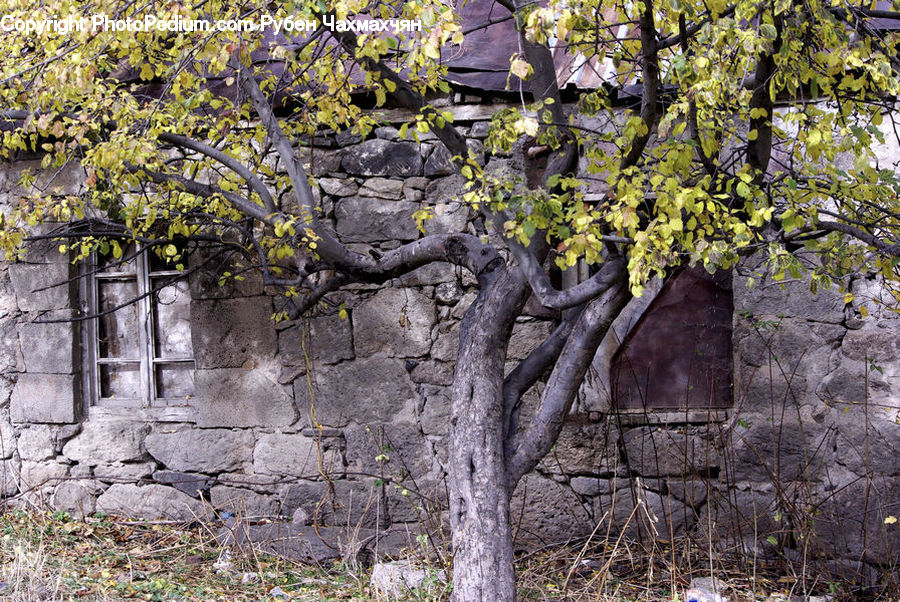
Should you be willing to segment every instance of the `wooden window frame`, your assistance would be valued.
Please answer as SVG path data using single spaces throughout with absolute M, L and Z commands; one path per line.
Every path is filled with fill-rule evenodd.
M 179 270 L 153 270 L 150 264 L 149 249 L 138 247 L 136 251 L 134 271 L 101 271 L 96 256 L 85 263 L 81 289 L 84 315 L 89 316 L 82 331 L 84 355 L 84 391 L 90 413 L 115 413 L 125 409 L 132 417 L 156 420 L 190 420 L 191 408 L 189 400 L 192 395 L 181 397 L 166 397 L 158 394 L 160 390 L 157 375 L 157 366 L 177 364 L 192 364 L 192 370 L 196 370 L 195 358 L 192 349 L 190 357 L 157 357 L 156 345 L 160 333 L 156 332 L 154 316 L 156 312 L 153 302 L 154 293 L 151 287 L 154 279 L 183 275 Z M 109 357 L 101 357 L 99 334 L 100 330 L 100 303 L 98 283 L 102 281 L 135 281 L 138 299 L 132 303 L 137 307 L 139 348 L 140 356 L 138 360 Z M 111 365 L 138 364 L 141 397 L 102 397 L 101 366 Z

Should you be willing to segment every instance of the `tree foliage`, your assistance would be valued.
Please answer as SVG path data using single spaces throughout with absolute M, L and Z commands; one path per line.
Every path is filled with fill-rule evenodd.
M 742 256 L 761 252 L 776 280 L 808 271 L 813 288 L 844 286 L 852 274 L 875 272 L 896 282 L 900 252 L 900 181 L 876 150 L 897 142 L 892 120 L 899 84 L 896 39 L 889 24 L 900 23 L 898 14 L 834 0 L 703 0 L 550 0 L 540 3 L 497 0 L 497 10 L 516 24 L 519 51 L 510 58 L 509 86 L 522 100 L 495 113 L 485 149 L 505 152 L 519 143 L 549 154 L 540 174 L 486 171 L 453 126 L 452 116 L 429 103 L 448 92 L 445 60 L 477 27 L 465 29 L 452 5 L 434 0 L 299 0 L 291 2 L 124 2 L 120 0 L 11 0 L 6 3 L 8 21 L 108 15 L 111 19 L 256 20 L 265 16 L 315 22 L 316 30 L 302 33 L 211 31 L 178 32 L 94 30 L 3 33 L 0 61 L 4 156 L 10 159 L 41 152 L 43 168 L 53 170 L 78 162 L 88 172 L 86 194 L 72 197 L 33 187 L 36 173 L 23 173 L 21 184 L 32 191 L 4 209 L 0 241 L 7 258 L 20 258 L 30 236 L 51 236 L 79 260 L 98 252 L 120 256 L 127 242 L 138 241 L 181 265 L 181 239 L 215 241 L 241 249 L 285 295 L 288 315 L 307 312 L 329 293 L 354 280 L 383 281 L 432 261 L 452 261 L 477 275 L 482 294 L 470 310 L 454 383 L 454 425 L 452 463 L 461 466 L 451 476 L 451 507 L 458 557 L 469 557 L 464 536 L 483 538 L 494 522 L 468 523 L 498 508 L 501 523 L 514 484 L 550 449 L 601 337 L 632 294 L 640 294 L 651 276 L 667 277 L 678 266 L 701 264 L 711 271 L 734 266 Z M 434 131 L 467 181 L 465 198 L 475 217 L 476 233 L 430 235 L 387 252 L 357 253 L 341 243 L 321 215 L 310 174 L 302 167 L 317 133 L 326 130 L 367 135 L 378 123 L 375 114 L 359 103 L 364 92 L 374 107 L 404 106 L 415 115 L 400 130 L 413 136 Z M 567 311 L 557 331 L 507 377 L 503 376 L 504 347 L 513 321 L 532 291 L 545 307 Z M 551 48 L 608 73 L 606 84 L 581 93 L 575 103 L 563 106 Z M 421 20 L 422 31 L 361 32 L 328 28 L 323 23 L 363 14 L 373 18 Z M 509 568 L 457 579 L 457 592 L 480 592 L 483 599 L 509 599 Z M 552 287 L 546 271 L 550 264 L 569 269 L 584 260 L 594 275 L 564 291 Z M 549 373 L 540 408 L 519 427 L 519 400 L 524 390 Z M 498 499 L 478 496 L 492 482 L 502 482 Z M 35 225 L 53 223 L 51 234 L 35 234 Z M 492 560 L 499 566 L 512 559 L 500 551 Z

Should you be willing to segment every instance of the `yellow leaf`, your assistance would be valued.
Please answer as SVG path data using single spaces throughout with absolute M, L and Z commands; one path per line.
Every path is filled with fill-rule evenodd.
M 510 72 L 521 79 L 526 80 L 530 75 L 532 71 L 532 68 L 530 64 L 520 58 L 516 57 L 511 61 Z
M 849 304 L 853 301 L 854 297 L 855 296 L 851 293 L 849 292 L 844 295 L 844 305 Z
M 894 516 L 889 516 L 884 519 L 884 524 L 888 524 L 888 525 L 897 523 L 898 519 Z

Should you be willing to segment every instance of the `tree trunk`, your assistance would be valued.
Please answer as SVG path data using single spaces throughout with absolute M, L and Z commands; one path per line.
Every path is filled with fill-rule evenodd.
M 506 345 L 518 307 L 523 303 L 523 281 L 504 269 L 498 269 L 488 282 L 483 282 L 480 293 L 461 324 L 459 349 L 451 394 L 451 417 L 449 449 L 449 500 L 454 562 L 452 601 L 457 602 L 515 602 L 516 592 L 512 534 L 509 517 L 510 493 L 506 485 L 503 432 L 503 382 Z

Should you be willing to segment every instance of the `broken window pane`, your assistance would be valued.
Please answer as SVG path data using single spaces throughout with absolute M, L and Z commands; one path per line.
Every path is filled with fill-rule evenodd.
M 138 303 L 128 304 L 115 311 L 111 310 L 136 299 L 138 293 L 136 280 L 121 280 L 103 279 L 97 281 L 97 290 L 99 305 L 98 333 L 100 358 L 113 358 L 140 359 L 139 312 Z
M 164 405 L 185 405 L 194 392 L 194 366 L 190 326 L 190 292 L 187 280 L 171 282 L 178 274 L 174 266 L 152 252 L 145 251 L 124 263 L 110 254 L 97 254 L 97 272 L 94 278 L 95 305 L 91 312 L 97 314 L 95 359 L 93 376 L 98 387 L 97 400 L 112 400 L 117 407 Z M 124 249 L 124 256 L 134 255 L 134 248 Z M 141 294 L 148 295 L 138 300 Z
M 100 375 L 100 398 L 123 398 L 128 399 L 141 398 L 140 364 L 136 362 L 135 363 L 103 364 L 99 365 Z
M 194 393 L 194 362 L 179 362 L 177 363 L 161 363 L 156 365 L 156 374 L 157 398 L 176 399 L 186 399 Z
M 163 288 L 153 296 L 154 324 L 155 341 L 154 345 L 155 357 L 162 358 L 192 358 L 191 326 L 190 319 L 190 297 L 188 284 L 186 280 L 181 280 Z M 169 278 L 154 278 L 151 283 L 154 288 L 161 286 Z

